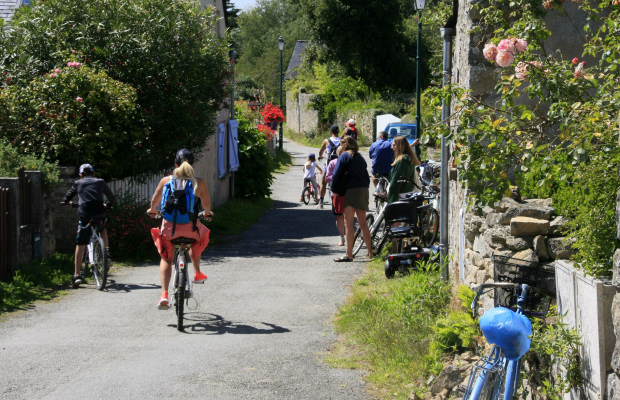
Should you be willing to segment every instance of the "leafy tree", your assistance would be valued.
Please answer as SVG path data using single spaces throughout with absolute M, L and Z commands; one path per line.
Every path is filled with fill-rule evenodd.
M 301 10 L 296 2 L 288 0 L 258 0 L 257 6 L 239 15 L 239 34 L 235 37 L 240 46 L 240 57 L 237 70 L 239 78 L 247 78 L 256 83 L 258 89 L 264 90 L 268 101 L 279 104 L 280 70 L 280 53 L 278 47 L 278 39 L 281 35 L 286 43 L 283 52 L 283 72 L 285 72 L 297 41 L 307 39 L 309 34 L 304 25 L 301 14 Z
M 140 137 L 133 141 L 133 146 L 124 149 L 122 160 L 126 168 L 113 171 L 105 171 L 108 175 L 117 177 L 144 172 L 157 171 L 169 165 L 171 155 L 181 145 L 199 152 L 207 137 L 214 132 L 214 117 L 227 93 L 226 83 L 229 73 L 226 40 L 217 38 L 215 31 L 216 15 L 212 8 L 201 9 L 196 1 L 145 0 L 137 2 L 129 0 L 48 0 L 33 2 L 33 6 L 19 8 L 10 23 L 10 29 L 2 29 L 0 33 L 0 64 L 5 86 L 27 87 L 35 78 L 67 65 L 69 51 L 74 51 L 80 62 L 96 71 L 101 71 L 114 80 L 133 87 L 137 96 L 137 112 L 132 115 L 133 132 L 140 132 Z M 99 136 L 96 143 L 101 147 L 108 145 L 111 137 L 125 134 L 102 125 L 105 134 Z M 99 165 L 104 160 L 91 160 Z

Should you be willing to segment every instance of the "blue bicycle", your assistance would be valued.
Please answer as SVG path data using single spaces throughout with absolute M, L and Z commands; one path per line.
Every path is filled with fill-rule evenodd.
M 516 311 L 503 307 L 495 307 L 484 313 L 480 318 L 480 327 L 488 343 L 494 345 L 489 355 L 481 358 L 473 367 L 468 380 L 465 394 L 462 400 L 497 399 L 512 400 L 518 388 L 518 378 L 521 358 L 526 354 L 530 347 L 530 337 L 532 333 L 532 324 L 524 312 L 529 286 L 524 284 L 505 282 L 494 282 L 480 285 L 474 289 L 476 293 L 471 307 L 475 317 L 477 310 L 478 298 L 487 290 L 492 288 L 513 291 L 517 297 L 516 304 Z

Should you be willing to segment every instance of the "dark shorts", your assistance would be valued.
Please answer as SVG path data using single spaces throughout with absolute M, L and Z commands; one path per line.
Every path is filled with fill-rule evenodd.
M 104 213 L 103 215 L 100 215 L 92 217 L 80 217 L 78 224 L 78 228 L 76 238 L 76 245 L 86 245 L 90 242 L 91 234 L 90 226 L 87 224 L 92 220 L 97 232 L 100 232 L 105 229 L 107 219 Z
M 334 215 L 342 215 L 344 211 L 344 196 L 339 196 L 341 195 L 334 194 L 332 197 L 332 211 Z

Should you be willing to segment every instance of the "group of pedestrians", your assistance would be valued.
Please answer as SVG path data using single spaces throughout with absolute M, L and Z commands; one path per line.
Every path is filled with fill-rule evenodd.
M 324 172 L 316 165 L 315 154 L 311 152 L 304 166 L 304 179 L 310 179 L 315 187 L 315 193 L 319 193 L 318 208 L 323 208 L 325 195 L 329 184 L 332 194 L 332 211 L 336 218 L 336 224 L 340 237 L 339 246 L 345 245 L 345 255 L 334 259 L 335 262 L 351 262 L 353 258 L 353 242 L 356 217 L 368 252 L 368 257 L 373 257 L 370 233 L 366 220 L 366 214 L 369 204 L 369 187 L 371 178 L 376 188 L 379 177 L 383 176 L 389 179 L 388 204 L 397 200 L 400 193 L 409 192 L 421 187 L 416 167 L 421 163 L 405 136 L 398 136 L 390 142 L 386 131 L 379 132 L 378 140 L 370 146 L 369 155 L 372 161 L 371 172 L 369 177 L 366 162 L 359 152 L 358 137 L 355 121 L 350 119 L 346 128 L 341 135 L 338 125 L 330 127 L 330 137 L 324 140 L 319 150 L 318 161 L 326 159 Z M 316 188 L 317 183 L 314 174 L 317 168 L 323 175 L 317 192 Z

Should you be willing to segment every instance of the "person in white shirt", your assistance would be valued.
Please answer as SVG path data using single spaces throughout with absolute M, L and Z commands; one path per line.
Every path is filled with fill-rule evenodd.
M 312 183 L 314 190 L 315 202 L 318 203 L 319 199 L 318 195 L 319 193 L 317 184 L 316 179 L 316 169 L 323 175 L 323 170 L 316 164 L 315 153 L 310 153 L 306 162 L 303 167 L 304 177 L 300 202 L 303 202 L 303 191 L 305 187 L 306 182 L 308 179 Z

